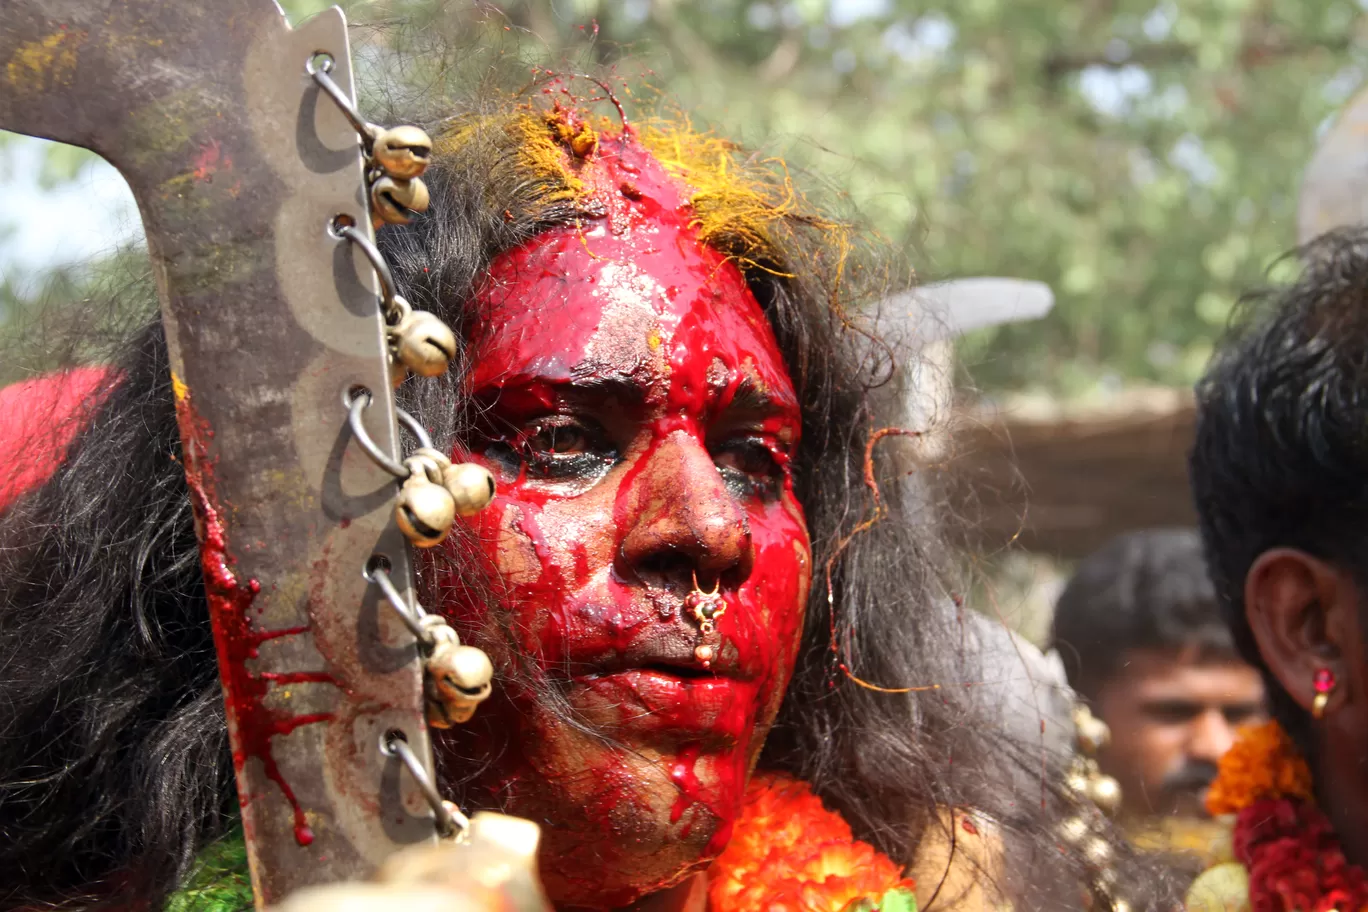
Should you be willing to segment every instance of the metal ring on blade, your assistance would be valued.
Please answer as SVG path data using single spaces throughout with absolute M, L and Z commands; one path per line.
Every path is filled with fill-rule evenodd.
M 415 603 L 411 611 L 398 591 L 390 577 L 387 569 L 378 566 L 365 571 L 364 575 L 368 581 L 379 587 L 389 604 L 399 615 L 404 624 L 419 641 L 430 645 L 433 636 L 421 624 L 419 620 L 427 614 L 422 607 Z
M 389 266 L 378 249 L 366 236 L 353 225 L 341 225 L 334 230 L 338 237 L 349 241 L 359 247 L 371 264 L 377 275 L 381 286 L 381 294 L 387 316 L 394 310 L 407 306 L 406 302 L 402 305 L 396 302 L 404 300 L 398 296 L 394 279 Z
M 352 102 L 330 76 L 334 61 L 331 54 L 319 51 L 305 62 L 306 71 L 320 88 L 326 93 L 361 137 L 368 152 L 375 137 L 379 132 L 379 128 L 367 122 L 361 117 Z M 319 64 L 315 64 L 315 59 L 320 60 Z
M 390 732 L 385 737 L 383 744 L 386 753 L 391 756 L 398 756 L 405 766 L 434 812 L 439 833 L 445 837 L 452 837 L 468 829 L 470 820 L 452 803 L 443 799 L 416 755 L 400 732 Z
M 353 435 L 366 454 L 379 466 L 400 480 L 407 479 L 412 474 L 407 466 L 394 460 L 377 446 L 364 427 L 363 415 L 371 400 L 370 390 L 361 390 L 352 395 L 349 402 L 348 425 Z
M 416 418 L 402 409 L 395 407 L 397 420 L 419 441 L 420 448 L 433 449 L 432 441 L 426 430 Z

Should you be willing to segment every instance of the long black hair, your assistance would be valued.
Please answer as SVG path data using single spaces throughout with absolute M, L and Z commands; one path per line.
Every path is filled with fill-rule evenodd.
M 736 257 L 772 325 L 800 396 L 805 431 L 794 474 L 811 533 L 816 574 L 793 679 L 760 765 L 800 776 L 866 840 L 906 863 L 933 828 L 947 828 L 942 809 L 973 806 L 1001 825 L 1006 856 L 982 874 L 1022 908 L 1081 908 L 1094 868 L 1056 835 L 1056 822 L 1081 809 L 1062 785 L 1062 759 L 1010 733 L 999 708 L 974 699 L 968 685 L 1004 674 L 979 668 L 950 579 L 931 500 L 904 490 L 913 455 L 890 437 L 885 460 L 867 465 L 866 446 L 879 427 L 902 423 L 904 410 L 890 376 L 908 368 L 907 357 L 863 328 L 861 306 L 883 297 L 890 271 L 861 264 L 861 248 L 839 224 L 795 196 L 783 171 L 731 149 L 731 165 L 748 169 L 747 221 L 699 212 L 710 242 Z M 103 403 L 51 479 L 0 518 L 0 910 L 55 903 L 160 905 L 191 868 L 197 852 L 233 824 L 236 805 L 220 692 L 176 427 L 164 336 L 155 318 L 123 345 Z M 468 306 L 490 259 L 550 228 L 585 216 L 572 194 L 526 155 L 528 112 L 475 111 L 431 124 L 440 151 L 428 174 L 433 212 L 409 228 L 382 231 L 383 249 L 412 305 L 438 313 L 465 338 L 475 318 Z M 460 393 L 465 364 L 460 356 L 448 378 L 407 383 L 399 395 L 445 445 L 461 438 L 470 407 Z M 1104 825 L 1095 826 L 1090 854 L 1111 860 L 1112 875 L 1135 908 L 1171 906 L 1166 880 L 1151 876 Z M 851 675 L 886 687 L 925 686 L 910 694 L 883 693 L 856 683 Z M 954 826 L 936 837 L 954 847 Z

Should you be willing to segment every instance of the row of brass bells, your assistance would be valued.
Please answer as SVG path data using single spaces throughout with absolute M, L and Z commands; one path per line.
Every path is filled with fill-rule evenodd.
M 1073 715 L 1078 752 L 1085 758 L 1071 777 L 1070 785 L 1083 794 L 1109 816 L 1114 815 L 1120 808 L 1122 797 L 1120 785 L 1114 778 L 1101 773 L 1094 758 L 1110 741 L 1110 730 L 1106 723 L 1092 715 L 1088 707 L 1081 704 L 1075 707 Z
M 418 450 L 404 462 L 411 473 L 402 484 L 396 510 L 396 520 L 406 537 L 417 547 L 434 547 L 445 539 L 457 515 L 472 516 L 489 504 L 496 492 L 493 477 L 487 470 L 475 463 L 453 464 L 442 452 L 426 447 Z
M 434 728 L 445 729 L 469 720 L 479 705 L 490 696 L 492 689 L 493 667 L 486 653 L 478 648 L 461 644 L 457 633 L 439 615 L 423 616 L 421 623 L 427 633 L 424 663 L 425 701 L 427 722 Z
M 454 333 L 442 320 L 430 312 L 413 309 L 402 296 L 395 295 L 387 319 L 387 341 L 390 357 L 392 384 L 398 386 L 411 372 L 423 377 L 436 377 L 445 373 L 457 350 L 457 341 Z
M 430 195 L 421 177 L 431 161 L 432 140 L 421 128 L 407 125 L 388 128 L 369 125 L 372 218 L 376 230 L 384 224 L 408 224 L 413 214 L 425 212 L 430 206 Z M 387 337 L 391 358 L 391 380 L 397 387 L 410 372 L 425 377 L 439 376 L 445 372 L 456 350 L 456 339 L 449 327 L 433 314 L 423 311 L 414 311 L 401 296 L 395 295 L 387 319 Z
M 432 141 L 425 131 L 413 126 L 399 126 L 386 129 L 377 128 L 371 143 L 370 161 L 376 175 L 371 185 L 371 208 L 376 229 L 385 224 L 408 224 L 414 215 L 427 211 L 430 204 L 430 193 L 421 178 L 431 160 Z
M 1130 904 L 1116 893 L 1116 872 L 1111 866 L 1114 851 L 1111 843 L 1097 832 L 1094 823 L 1101 824 L 1101 814 L 1113 815 L 1119 810 L 1122 796 L 1119 784 L 1114 778 L 1101 773 L 1095 755 L 1110 742 L 1110 730 L 1106 723 L 1092 715 L 1088 707 L 1080 703 L 1075 706 L 1073 713 L 1076 752 L 1065 785 L 1094 807 L 1080 806 L 1081 815 L 1068 818 L 1059 825 L 1058 834 L 1061 841 L 1080 850 L 1090 869 L 1091 888 L 1111 912 L 1130 912 Z
M 1062 842 L 1082 850 L 1085 858 L 1094 865 L 1103 865 L 1111 858 L 1112 848 L 1109 842 L 1103 838 L 1094 834 L 1093 827 L 1085 817 L 1069 817 L 1060 824 L 1058 832 Z
M 496 489 L 490 472 L 473 463 L 453 464 L 441 451 L 422 447 L 405 461 L 410 473 L 402 486 L 396 510 L 397 525 L 417 547 L 433 547 L 445 539 L 457 515 L 472 516 L 490 503 Z M 467 721 L 492 691 L 493 666 L 486 654 L 478 648 L 462 645 L 455 631 L 438 615 L 425 615 L 420 622 L 425 630 L 424 667 L 426 717 L 432 728 L 447 728 Z M 430 195 L 421 177 L 431 160 L 432 144 L 426 132 L 410 125 L 376 130 L 371 139 L 370 162 L 375 178 L 371 186 L 372 211 L 376 229 L 385 223 L 404 224 L 429 207 Z M 393 384 L 398 385 L 410 371 L 425 378 L 445 374 L 456 351 L 457 339 L 446 324 L 430 312 L 413 310 L 405 299 L 395 294 L 391 302 L 387 330 Z
M 1098 832 L 1102 824 L 1100 811 L 1083 807 L 1077 816 L 1068 817 L 1059 824 L 1057 834 L 1061 842 L 1079 851 L 1087 865 L 1089 886 L 1094 894 L 1093 909 L 1115 912 L 1129 912 L 1130 905 L 1117 891 L 1117 874 L 1111 863 L 1114 859 L 1113 845 Z

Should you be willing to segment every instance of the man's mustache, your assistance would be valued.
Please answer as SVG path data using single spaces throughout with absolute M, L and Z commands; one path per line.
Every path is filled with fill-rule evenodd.
M 1217 766 L 1213 763 L 1202 761 L 1190 761 L 1163 779 L 1162 787 L 1165 792 L 1195 792 L 1207 789 L 1217 776 Z

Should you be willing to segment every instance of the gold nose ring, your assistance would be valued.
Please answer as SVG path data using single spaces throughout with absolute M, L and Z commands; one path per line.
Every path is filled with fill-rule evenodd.
M 709 592 L 704 592 L 699 584 L 696 570 L 692 574 L 693 588 L 685 600 L 685 607 L 689 609 L 699 626 L 699 641 L 694 650 L 696 658 L 704 668 L 709 668 L 717 653 L 717 645 L 710 641 L 717 630 L 715 621 L 725 613 L 727 605 L 720 595 L 720 577 L 716 579 L 713 589 Z

